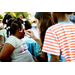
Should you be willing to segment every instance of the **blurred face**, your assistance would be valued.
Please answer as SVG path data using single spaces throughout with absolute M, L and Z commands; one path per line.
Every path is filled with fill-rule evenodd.
M 36 18 L 35 17 L 35 22 L 39 30 L 40 30 L 40 23 L 38 19 Z
M 20 18 L 23 19 L 23 15 L 21 14 L 20 13 Z

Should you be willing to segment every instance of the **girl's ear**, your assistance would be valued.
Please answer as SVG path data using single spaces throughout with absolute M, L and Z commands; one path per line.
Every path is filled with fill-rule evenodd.
M 21 32 L 22 32 L 22 29 L 21 31 L 19 27 L 18 31 Z

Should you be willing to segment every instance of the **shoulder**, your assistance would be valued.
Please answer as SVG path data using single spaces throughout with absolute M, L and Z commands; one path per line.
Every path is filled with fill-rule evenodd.
M 61 24 L 56 24 L 51 26 L 46 30 L 49 31 L 54 31 L 60 28 L 61 26 Z
M 13 36 L 10 36 L 6 41 L 5 43 L 10 42 L 16 42 L 15 39 L 17 39 Z
M 5 43 L 8 43 L 15 47 L 16 47 L 16 42 L 17 44 L 16 39 L 16 37 L 14 36 L 10 36 L 6 41 Z
M 14 36 L 9 36 L 8 40 L 9 39 L 16 39 L 16 37 Z
M 6 29 L 2 29 L 1 31 L 0 29 L 0 33 L 6 33 Z

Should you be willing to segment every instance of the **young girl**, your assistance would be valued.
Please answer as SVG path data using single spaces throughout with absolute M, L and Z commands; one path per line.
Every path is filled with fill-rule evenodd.
M 28 50 L 28 48 L 26 44 L 27 43 L 25 43 L 21 40 L 24 36 L 25 35 L 24 28 L 22 27 L 24 27 L 22 23 L 22 20 L 19 18 L 18 18 L 14 20 L 11 25 L 11 32 L 12 36 L 9 36 L 9 37 L 6 41 L 3 48 L 2 49 L 0 53 L 0 60 L 2 61 L 6 61 L 9 57 L 11 60 L 11 62 L 34 62 L 33 58 L 32 57 L 32 56 Z

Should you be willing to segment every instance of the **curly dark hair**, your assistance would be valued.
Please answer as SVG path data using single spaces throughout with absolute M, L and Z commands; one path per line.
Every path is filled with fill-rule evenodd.
M 10 20 L 8 19 L 12 18 L 12 15 L 5 14 L 7 15 L 4 16 L 3 23 L 3 24 L 7 24 L 6 20 Z
M 18 18 L 16 18 L 11 24 L 11 31 L 9 32 L 12 32 L 10 33 L 14 35 L 18 27 L 19 29 L 20 27 L 20 31 L 22 29 L 22 25 L 23 23 L 22 19 Z
M 10 32 L 11 31 L 11 24 L 16 18 L 10 18 L 7 24 L 7 34 L 8 36 L 11 35 L 11 32 Z M 10 27 L 10 28 L 9 27 Z M 9 34 L 10 33 L 10 34 Z

